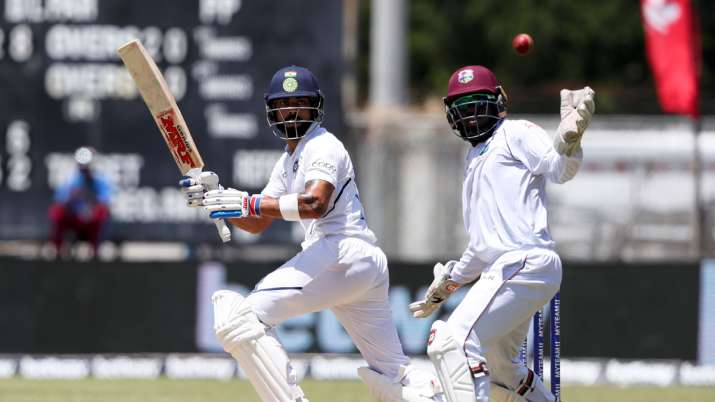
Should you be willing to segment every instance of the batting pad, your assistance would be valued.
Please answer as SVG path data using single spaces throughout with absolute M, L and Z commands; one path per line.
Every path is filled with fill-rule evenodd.
M 449 328 L 444 321 L 438 320 L 433 323 L 428 342 L 427 353 L 435 368 L 442 386 L 443 391 L 447 402 L 474 402 L 476 399 L 471 372 L 468 366 L 467 359 L 459 344 L 453 337 Z
M 214 310 L 214 329 L 224 349 L 238 361 L 240 367 L 246 375 L 263 402 L 286 402 L 305 401 L 303 392 L 298 385 L 287 355 L 277 339 L 267 335 L 265 325 L 261 323 L 256 315 L 240 294 L 230 291 L 222 290 L 214 293 L 212 299 Z

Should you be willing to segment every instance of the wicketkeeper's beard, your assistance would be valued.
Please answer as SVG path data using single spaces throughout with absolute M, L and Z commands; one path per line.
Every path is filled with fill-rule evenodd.
M 482 132 L 487 131 L 493 127 L 499 120 L 492 116 L 480 116 L 476 118 L 471 118 L 466 121 L 466 126 L 470 129 L 478 129 Z

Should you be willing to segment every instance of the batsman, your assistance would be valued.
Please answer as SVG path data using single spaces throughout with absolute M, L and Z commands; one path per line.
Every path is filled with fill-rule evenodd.
M 507 119 L 507 95 L 492 72 L 483 66 L 466 66 L 455 71 L 448 82 L 448 91 L 444 101 L 448 123 L 455 134 L 471 145 L 466 160 L 462 194 L 463 221 L 470 240 L 459 260 L 437 263 L 434 268 L 434 279 L 423 300 L 412 303 L 410 309 L 416 318 L 428 317 L 458 288 L 479 278 L 446 322 L 438 320 L 432 325 L 427 352 L 435 366 L 448 402 L 488 401 L 491 393 L 492 401 L 519 401 L 542 402 L 556 400 L 537 375 L 526 367 L 519 357 L 520 348 L 527 334 L 532 315 L 553 297 L 561 285 L 562 266 L 547 225 L 546 182 L 563 183 L 576 176 L 582 161 L 581 139 L 595 110 L 594 91 L 590 88 L 561 91 L 561 122 L 552 137 L 531 121 Z
M 288 66 L 275 72 L 265 95 L 267 120 L 274 134 L 285 141 L 285 151 L 275 165 L 267 185 L 260 194 L 250 194 L 233 188 L 205 191 L 205 182 L 217 182 L 216 173 L 205 172 L 196 178 L 188 178 L 181 181 L 189 206 L 206 208 L 214 219 L 224 218 L 240 229 L 253 233 L 261 233 L 275 220 L 293 221 L 301 225 L 306 233 L 301 252 L 262 279 L 248 297 L 226 290 L 214 293 L 215 331 L 224 349 L 234 357 L 264 402 L 306 402 L 307 398 L 300 387 L 287 355 L 276 336 L 274 327 L 292 317 L 327 309 L 333 312 L 354 342 L 369 366 L 358 369 L 358 373 L 377 400 L 387 402 L 420 402 L 441 401 L 441 387 L 436 376 L 413 367 L 403 352 L 392 317 L 388 299 L 389 279 L 387 260 L 366 222 L 350 157 L 340 140 L 321 125 L 324 117 L 324 98 L 314 75 L 306 67 Z

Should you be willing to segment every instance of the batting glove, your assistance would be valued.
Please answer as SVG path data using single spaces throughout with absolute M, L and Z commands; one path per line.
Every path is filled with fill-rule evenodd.
M 445 264 L 439 263 L 435 264 L 434 269 L 434 279 L 427 291 L 424 299 L 411 303 L 409 308 L 414 318 L 424 318 L 434 313 L 449 296 L 458 289 L 461 285 L 449 278 L 453 267 L 457 261 L 450 261 Z
M 183 176 L 179 182 L 183 194 L 186 200 L 187 206 L 194 208 L 203 206 L 203 199 L 205 191 L 222 188 L 219 184 L 219 178 L 217 174 L 207 170 L 196 175 Z
M 583 134 L 588 126 L 595 111 L 594 92 L 590 87 L 585 87 L 580 90 L 573 90 L 562 89 L 560 93 L 561 101 L 560 111 L 561 121 L 557 129 L 554 141 L 554 147 L 558 153 L 568 156 L 574 155 L 580 148 L 580 142 Z
M 260 216 L 260 206 L 262 195 L 250 195 L 246 192 L 230 188 L 227 189 L 223 189 L 208 191 L 203 196 L 203 205 L 210 214 L 211 218 L 242 218 L 250 216 Z

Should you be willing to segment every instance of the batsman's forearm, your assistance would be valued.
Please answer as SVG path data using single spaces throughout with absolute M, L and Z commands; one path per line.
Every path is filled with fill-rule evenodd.
M 264 216 L 258 217 L 236 218 L 231 218 L 227 219 L 228 222 L 242 230 L 251 233 L 256 234 L 261 233 L 267 229 L 271 224 L 273 220 L 272 218 Z
M 297 194 L 298 206 L 298 211 L 301 219 L 315 219 L 319 218 L 324 214 L 326 209 L 324 203 L 319 202 L 318 198 L 310 194 L 304 193 Z M 265 216 L 276 219 L 284 219 L 280 206 L 279 199 L 270 197 L 264 195 L 261 200 L 260 209 L 261 216 Z

